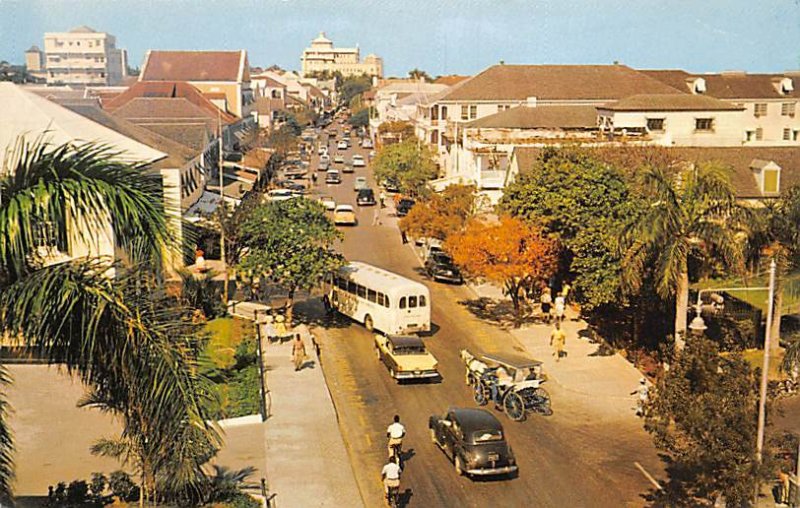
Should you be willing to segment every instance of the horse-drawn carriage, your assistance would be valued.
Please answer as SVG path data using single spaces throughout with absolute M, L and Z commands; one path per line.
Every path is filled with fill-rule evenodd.
M 545 382 L 541 362 L 521 355 L 485 355 L 478 357 L 465 349 L 460 352 L 466 366 L 465 383 L 472 387 L 475 402 L 482 406 L 493 400 L 496 408 L 502 409 L 513 421 L 524 421 L 529 411 L 544 415 L 552 414 L 550 397 L 547 391 L 540 386 Z

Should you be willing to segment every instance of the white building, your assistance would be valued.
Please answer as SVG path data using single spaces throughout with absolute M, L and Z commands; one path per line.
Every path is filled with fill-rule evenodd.
M 108 33 L 98 32 L 86 26 L 80 26 L 68 32 L 58 33 L 45 33 L 44 45 L 46 76 L 48 84 L 85 85 L 115 85 L 121 83 L 127 76 L 127 54 L 125 50 L 116 48 L 116 38 Z
M 305 49 L 301 58 L 301 71 L 304 76 L 317 72 L 340 72 L 344 77 L 362 75 L 375 76 L 379 78 L 383 77 L 383 62 L 381 58 L 373 54 L 368 55 L 362 62 L 360 58 L 360 51 L 358 47 L 352 48 L 338 48 L 333 46 L 333 42 L 325 37 L 324 31 L 312 41 L 311 46 Z

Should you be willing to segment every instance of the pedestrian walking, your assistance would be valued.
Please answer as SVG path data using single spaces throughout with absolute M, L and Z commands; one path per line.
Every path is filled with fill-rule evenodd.
M 560 321 L 556 320 L 554 326 L 550 339 L 550 344 L 554 349 L 554 355 L 556 358 L 556 362 L 559 362 L 561 357 L 566 356 L 565 347 L 566 335 L 561 326 Z
M 562 286 L 562 296 L 564 297 L 565 303 L 566 304 L 570 303 L 569 302 L 569 295 L 571 290 L 571 286 L 570 284 L 565 282 Z
M 380 214 L 380 210 L 381 209 L 377 208 L 374 211 L 372 226 L 378 225 L 381 225 Z
M 403 244 L 407 244 L 408 242 L 408 238 L 405 229 L 401 229 L 400 231 L 401 235 L 401 239 Z
M 780 504 L 789 505 L 790 487 L 790 479 L 789 474 L 782 470 L 779 471 L 778 477 L 780 485 L 779 484 L 780 494 Z
M 379 195 L 379 196 L 380 209 L 381 208 L 385 208 L 385 200 L 386 196 L 384 191 L 382 189 Z
M 293 343 L 292 348 L 293 360 L 295 368 L 295 371 L 299 371 L 302 367 L 305 362 L 306 354 L 305 345 L 299 333 L 295 335 L 295 340 Z
M 541 310 L 545 321 L 549 323 L 551 315 L 552 299 L 551 293 L 549 287 L 545 287 L 542 289 L 542 293 L 540 297 Z
M 637 399 L 636 416 L 640 416 L 640 417 L 644 415 L 644 409 L 649 397 L 649 387 L 648 389 L 646 378 L 642 377 L 640 380 L 640 384 L 638 388 L 631 393 L 631 395 L 636 395 Z
M 318 177 L 316 173 L 312 173 L 312 181 L 314 185 L 316 185 Z
M 561 294 L 556 297 L 554 303 L 555 317 L 556 321 L 563 321 L 565 312 L 565 297 Z

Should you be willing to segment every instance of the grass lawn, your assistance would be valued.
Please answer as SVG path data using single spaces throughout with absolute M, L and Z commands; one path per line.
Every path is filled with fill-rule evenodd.
M 217 368 L 226 369 L 233 366 L 235 350 L 246 334 L 253 327 L 250 323 L 242 320 L 231 318 L 217 318 L 206 323 L 206 329 L 210 337 L 205 352 Z
M 784 314 L 800 312 L 800 272 L 796 272 L 789 275 L 783 282 L 783 300 L 782 304 Z M 725 291 L 765 313 L 767 312 L 768 290 L 734 290 Z M 711 280 L 701 281 L 692 285 L 691 289 L 695 291 L 718 288 L 741 288 L 746 287 L 741 278 L 733 279 Z M 751 288 L 760 287 L 768 288 L 769 282 L 768 273 L 760 276 L 748 279 L 747 286 Z M 694 304 L 695 300 L 693 298 L 689 304 Z
M 769 380 L 778 380 L 785 379 L 787 376 L 780 368 L 783 361 L 784 351 L 782 350 L 776 355 L 770 356 L 770 361 L 768 377 Z M 759 349 L 747 349 L 742 352 L 743 359 L 749 363 L 751 367 L 761 369 L 763 366 L 763 350 Z

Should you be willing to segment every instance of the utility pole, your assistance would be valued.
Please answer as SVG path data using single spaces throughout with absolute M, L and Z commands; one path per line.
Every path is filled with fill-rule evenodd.
M 224 199 L 223 161 L 223 134 L 221 120 L 221 112 L 218 110 L 219 151 L 218 162 L 219 177 L 220 209 L 220 254 L 224 275 L 223 301 L 227 310 L 228 298 L 229 274 L 226 260 L 225 237 L 225 226 L 224 222 L 226 214 L 226 207 Z
M 757 457 L 759 464 L 763 461 L 762 457 L 765 428 L 765 410 L 767 394 L 769 360 L 769 356 L 771 341 L 771 333 L 773 316 L 776 268 L 776 263 L 774 259 L 770 262 L 770 271 L 768 299 L 763 362 L 760 389 L 758 412 L 757 443 Z M 760 482 L 756 482 L 756 502 L 758 498 L 760 486 Z

